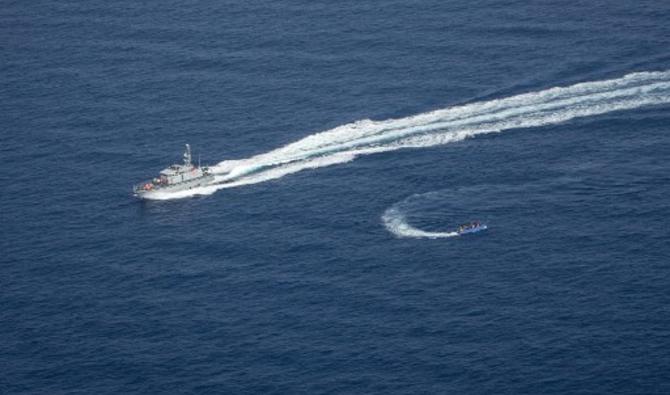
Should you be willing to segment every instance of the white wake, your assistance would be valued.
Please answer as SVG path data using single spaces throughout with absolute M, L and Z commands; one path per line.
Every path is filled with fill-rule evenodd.
M 385 211 L 382 217 L 382 220 L 386 229 L 396 236 L 403 238 L 430 238 L 434 239 L 439 238 L 446 238 L 458 236 L 460 235 L 456 232 L 432 232 L 426 231 L 416 228 L 409 224 L 405 216 L 400 208 L 394 206 Z
M 187 191 L 158 195 L 157 199 L 168 199 L 213 193 L 217 190 L 262 182 L 278 178 L 306 169 L 322 167 L 352 161 L 356 156 L 407 148 L 428 147 L 458 141 L 481 134 L 499 132 L 511 129 L 536 127 L 555 124 L 578 118 L 603 114 L 614 111 L 628 110 L 646 106 L 670 103 L 670 71 L 631 73 L 621 78 L 581 83 L 564 87 L 559 87 L 492 100 L 451 107 L 404 118 L 381 121 L 363 120 L 347 124 L 325 131 L 313 134 L 295 142 L 268 152 L 244 159 L 223 161 L 212 167 L 217 176 L 213 185 Z

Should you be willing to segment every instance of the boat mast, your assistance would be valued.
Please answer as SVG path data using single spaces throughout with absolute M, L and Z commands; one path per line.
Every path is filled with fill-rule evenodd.
M 184 154 L 184 164 L 187 166 L 191 165 L 191 152 L 190 145 L 188 144 L 186 144 L 186 150 Z

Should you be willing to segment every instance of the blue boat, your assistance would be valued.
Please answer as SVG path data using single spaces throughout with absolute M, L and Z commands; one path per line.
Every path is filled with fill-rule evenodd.
M 459 226 L 457 233 L 460 235 L 474 233 L 482 231 L 487 229 L 487 225 L 482 223 L 478 221 L 475 221 L 470 223 L 464 224 Z

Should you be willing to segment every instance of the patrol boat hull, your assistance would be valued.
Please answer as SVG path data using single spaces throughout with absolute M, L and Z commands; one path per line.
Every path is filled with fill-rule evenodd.
M 214 176 L 210 174 L 199 178 L 171 185 L 162 186 L 149 190 L 139 189 L 134 191 L 134 196 L 135 196 L 141 199 L 154 199 L 169 193 L 191 190 L 196 188 L 210 185 L 214 180 Z

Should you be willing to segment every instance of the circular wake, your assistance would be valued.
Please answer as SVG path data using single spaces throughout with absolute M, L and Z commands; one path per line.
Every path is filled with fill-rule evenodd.
M 449 232 L 431 232 L 422 230 L 414 227 L 408 223 L 406 217 L 400 208 L 395 206 L 386 210 L 382 216 L 382 220 L 386 229 L 397 237 L 408 238 L 430 238 L 434 239 L 439 238 L 447 238 L 459 236 L 459 233 L 455 231 Z
M 477 200 L 477 196 L 484 196 L 487 189 L 483 186 L 452 189 L 438 190 L 425 193 L 414 194 L 392 205 L 382 214 L 381 219 L 385 228 L 396 237 L 403 238 L 428 238 L 432 239 L 457 237 L 462 235 L 457 230 L 457 224 L 468 223 L 474 219 L 473 207 L 485 207 L 486 202 Z M 485 217 L 489 219 L 489 214 L 486 209 L 480 209 Z M 426 229 L 436 228 L 441 230 L 426 230 Z

